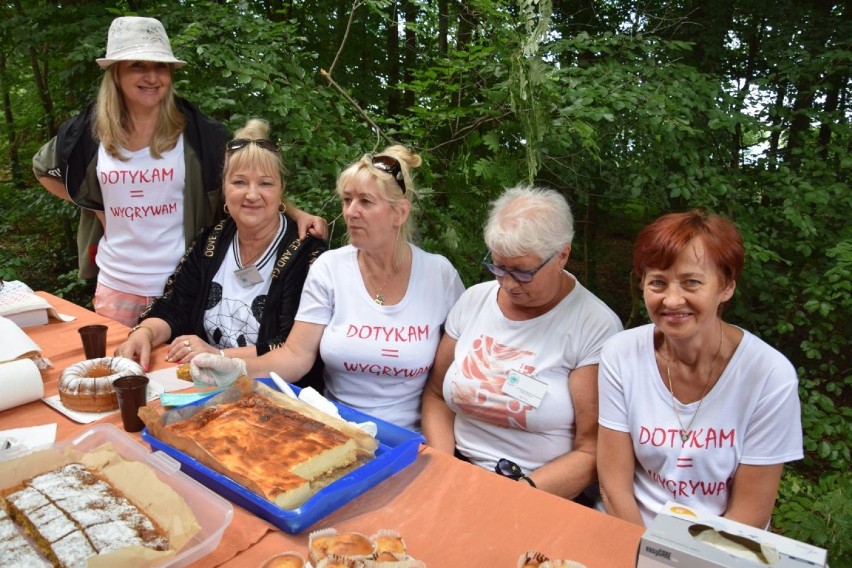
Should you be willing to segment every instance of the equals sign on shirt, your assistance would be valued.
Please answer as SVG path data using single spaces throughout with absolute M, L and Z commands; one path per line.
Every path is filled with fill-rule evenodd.
M 381 354 L 383 357 L 392 358 L 399 358 L 399 350 L 397 349 L 391 349 L 385 348 L 381 350 Z
M 677 460 L 677 467 L 680 468 L 691 468 L 693 467 L 692 458 L 678 457 Z
M 130 197 L 137 198 L 145 197 L 144 196 L 144 190 L 140 189 L 133 189 L 129 191 Z

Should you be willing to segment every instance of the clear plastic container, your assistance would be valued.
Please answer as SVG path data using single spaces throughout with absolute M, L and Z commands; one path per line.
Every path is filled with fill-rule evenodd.
M 286 532 L 292 534 L 297 534 L 412 463 L 416 460 L 420 446 L 425 440 L 421 434 L 375 418 L 344 405 L 336 403 L 342 419 L 357 423 L 371 421 L 377 425 L 379 446 L 373 459 L 319 491 L 297 509 L 285 510 L 227 477 L 213 470 L 184 453 L 148 434 L 147 427 L 142 433 L 142 438 L 150 444 L 153 449 L 168 453 L 182 464 L 182 470 L 209 488 L 236 504 L 241 506 Z M 278 390 L 271 379 L 258 379 L 269 387 Z M 207 397 L 190 404 L 197 405 L 207 401 Z M 299 388 L 293 387 L 297 393 Z
M 89 451 L 108 443 L 112 444 L 118 454 L 127 460 L 141 462 L 154 469 L 159 479 L 170 486 L 184 498 L 202 528 L 175 556 L 158 565 L 158 568 L 177 568 L 186 566 L 213 552 L 218 546 L 225 530 L 233 519 L 233 506 L 225 500 L 180 471 L 180 464 L 163 452 L 150 452 L 142 445 L 112 424 L 99 424 L 89 428 L 70 440 L 57 442 L 52 446 L 60 451 L 69 446 L 81 451 Z

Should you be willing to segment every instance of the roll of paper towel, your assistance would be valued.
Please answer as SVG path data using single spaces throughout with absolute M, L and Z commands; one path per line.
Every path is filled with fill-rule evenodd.
M 38 400 L 44 396 L 44 386 L 40 372 L 33 360 L 29 359 L 20 359 L 0 364 L 0 411 Z

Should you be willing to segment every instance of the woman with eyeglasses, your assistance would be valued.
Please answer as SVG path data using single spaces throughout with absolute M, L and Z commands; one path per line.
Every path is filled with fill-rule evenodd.
M 802 430 L 796 369 L 785 356 L 746 330 L 722 321 L 723 308 L 733 296 L 744 265 L 745 251 L 742 238 L 731 220 L 697 210 L 664 215 L 640 231 L 633 250 L 633 272 L 639 283 L 651 323 L 622 332 L 605 345 L 601 355 L 598 472 L 606 512 L 639 525 L 648 525 L 669 500 L 764 529 L 770 521 L 785 462 L 803 458 Z
M 200 353 L 217 353 L 239 356 L 260 355 L 280 347 L 291 331 L 305 280 L 311 265 L 327 248 L 323 241 L 310 236 L 304 241 L 299 239 L 298 230 L 285 205 L 282 157 L 276 144 L 268 139 L 269 125 L 264 121 L 252 118 L 226 146 L 223 182 L 224 209 L 228 215 L 226 219 L 200 232 L 177 266 L 162 294 L 143 312 L 141 321 L 117 350 L 116 355 L 139 359 L 144 369 L 148 367 L 151 348 L 165 342 L 172 342 L 166 357 L 168 361 L 187 362 Z M 313 373 L 310 385 L 320 385 L 318 373 Z
M 341 199 L 350 244 L 322 255 L 313 265 L 307 279 L 292 332 L 283 347 L 257 358 L 236 359 L 204 354 L 191 360 L 192 378 L 206 384 L 230 384 L 238 375 L 267 376 L 272 370 L 290 382 L 304 375 L 319 355 L 324 363 L 325 396 L 392 423 L 408 428 L 419 429 L 421 392 L 432 365 L 445 317 L 464 289 L 456 270 L 444 256 L 427 253 L 410 242 L 414 229 L 411 211 L 415 191 L 410 172 L 421 164 L 421 157 L 400 146 L 390 146 L 378 155 L 366 155 L 348 166 L 337 178 L 337 192 Z
M 569 204 L 553 190 L 519 187 L 508 190 L 492 204 L 483 236 L 489 251 L 483 264 L 497 279 L 470 287 L 450 312 L 430 377 L 423 394 L 423 432 L 432 448 L 456 455 L 479 466 L 557 495 L 587 503 L 583 493 L 595 483 L 597 423 L 597 375 L 599 355 L 603 342 L 623 328 L 616 314 L 565 270 L 573 235 L 573 221 Z
M 198 231 L 222 218 L 221 185 L 222 160 L 228 133 L 224 125 L 208 117 L 176 94 L 173 84 L 173 72 L 187 63 L 175 57 L 162 23 L 154 18 L 117 17 L 109 27 L 106 56 L 96 61 L 104 71 L 97 100 L 61 126 L 56 137 L 42 147 L 32 160 L 35 176 L 49 192 L 82 207 L 78 235 L 78 258 L 81 278 L 98 278 L 93 304 L 96 312 L 132 328 L 149 302 L 162 292 L 166 280 Z M 310 230 L 315 236 L 326 237 L 325 221 L 291 208 L 304 236 Z

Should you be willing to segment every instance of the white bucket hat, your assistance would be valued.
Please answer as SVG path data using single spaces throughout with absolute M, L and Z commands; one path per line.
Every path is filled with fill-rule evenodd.
M 175 58 L 168 37 L 162 24 L 159 20 L 153 18 L 139 17 L 117 17 L 110 25 L 108 35 L 106 56 L 95 60 L 100 67 L 106 69 L 114 63 L 127 60 L 136 61 L 149 61 L 170 63 L 178 67 L 184 66 L 186 62 Z

